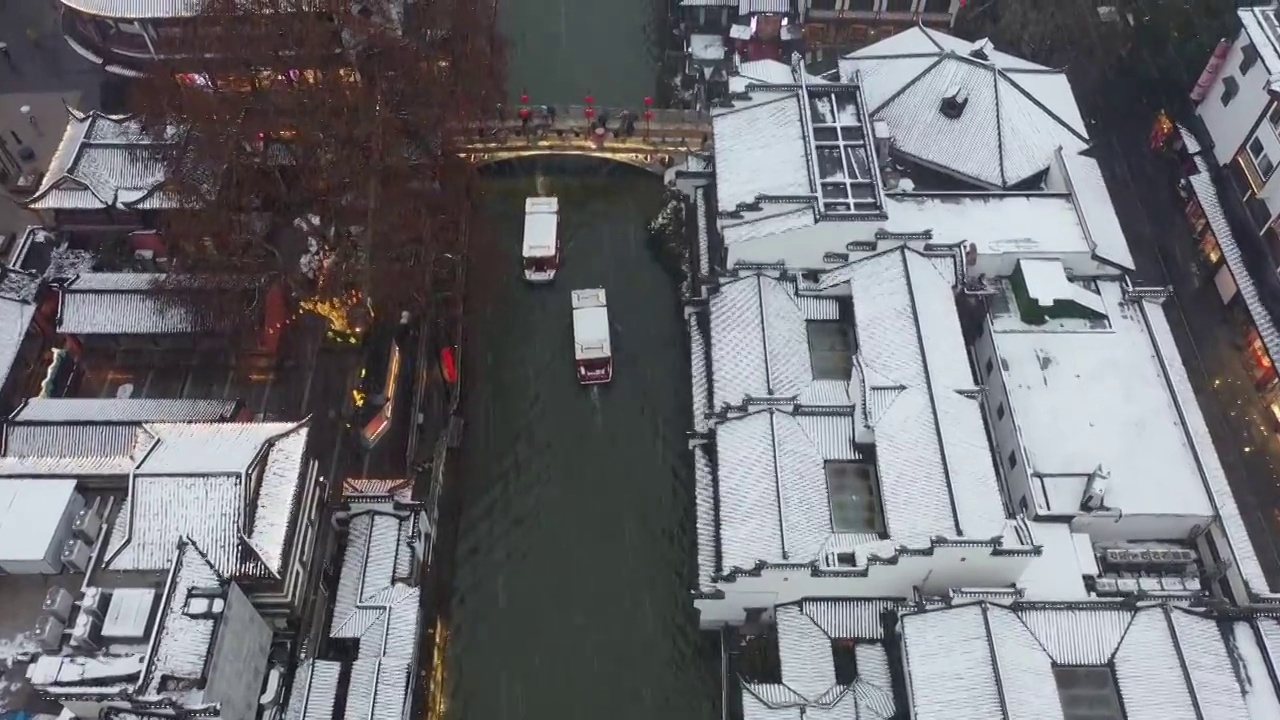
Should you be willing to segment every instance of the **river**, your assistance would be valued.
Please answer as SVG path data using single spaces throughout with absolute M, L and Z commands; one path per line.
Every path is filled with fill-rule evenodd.
M 535 191 L 531 175 L 509 171 L 489 180 L 486 239 L 471 251 L 465 403 L 467 426 L 461 466 L 462 510 L 450 620 L 448 716 L 454 720 L 605 718 L 612 720 L 711 718 L 711 679 L 698 655 L 697 625 L 688 593 L 690 485 L 685 433 L 689 425 L 689 386 L 686 344 L 676 288 L 651 255 L 643 228 L 659 207 L 661 188 L 657 178 L 628 168 L 592 165 L 578 173 L 550 175 L 550 191 L 560 198 L 564 264 L 552 286 L 529 287 L 519 276 L 523 199 Z M 573 371 L 569 289 L 595 286 L 607 288 L 616 370 L 612 384 L 590 388 L 578 385 Z

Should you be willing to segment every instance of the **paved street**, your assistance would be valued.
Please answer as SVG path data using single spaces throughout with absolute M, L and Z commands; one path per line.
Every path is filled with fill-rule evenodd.
M 1152 115 L 1133 110 L 1133 102 L 1120 99 L 1108 106 L 1116 110 L 1092 129 L 1098 157 L 1142 279 L 1151 284 L 1171 284 L 1176 297 L 1166 304 L 1166 311 L 1217 448 L 1265 573 L 1273 586 L 1280 584 L 1280 473 L 1280 440 L 1271 431 L 1262 402 L 1253 387 L 1243 351 L 1237 347 L 1243 334 L 1232 322 L 1210 278 L 1200 271 L 1197 244 L 1174 191 L 1176 176 L 1166 161 L 1149 152 L 1146 145 Z M 1113 86 L 1119 96 L 1126 95 L 1122 81 Z
M 16 157 L 23 145 L 35 151 L 34 161 L 22 164 L 24 172 L 44 169 L 57 146 L 65 126 L 66 106 L 82 109 L 100 108 L 102 83 L 110 76 L 76 54 L 62 38 L 58 29 L 57 3 L 49 0 L 9 0 L 0 5 L 0 42 L 7 43 L 13 66 L 0 62 L 0 142 Z M 0 234 L 16 232 L 36 221 L 34 215 L 18 207 L 6 193 L 0 199 Z M 30 106 L 35 125 L 18 112 L 22 106 Z

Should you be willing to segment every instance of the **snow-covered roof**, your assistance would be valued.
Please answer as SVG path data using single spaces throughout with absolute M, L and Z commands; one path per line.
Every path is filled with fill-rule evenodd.
M 420 621 L 420 589 L 409 584 L 420 558 L 414 547 L 419 531 L 417 513 L 365 511 L 351 516 L 347 544 L 333 607 L 330 636 L 336 638 L 354 638 L 359 640 L 358 658 L 352 663 L 344 717 L 348 720 L 369 720 L 399 717 L 410 700 L 409 693 Z
M 6 425 L 4 429 L 4 448 L 0 463 L 0 476 L 50 476 L 77 477 L 111 475 L 124 476 L 130 472 L 154 439 L 146 429 L 138 426 L 107 423 L 25 423 Z
M 169 592 L 160 611 L 154 638 L 155 651 L 150 654 L 142 688 L 143 695 L 158 695 L 166 677 L 180 680 L 199 681 L 206 675 L 205 666 L 213 645 L 217 617 L 192 617 L 186 613 L 186 599 L 192 590 L 219 587 L 228 581 L 202 552 L 195 542 L 178 535 L 169 539 L 173 557 Z
M 1280 23 L 1277 19 L 1277 9 L 1274 3 L 1268 6 L 1242 7 L 1237 11 L 1243 29 L 1254 46 L 1265 70 L 1273 76 L 1280 74 Z
M 202 423 L 198 424 L 151 424 L 143 427 L 153 440 L 130 478 L 128 497 L 118 514 L 108 540 L 103 565 L 108 570 L 151 570 L 166 566 L 172 560 L 172 538 L 187 535 L 200 544 L 215 567 L 230 577 L 280 577 L 293 523 L 297 520 L 294 509 L 305 475 L 308 428 L 305 423 Z
M 126 703 L 114 717 L 156 718 L 149 710 L 159 707 L 201 712 L 214 708 L 224 720 L 252 720 L 257 710 L 257 692 L 262 685 L 273 633 L 237 585 L 219 572 L 192 539 L 180 536 L 172 539 L 172 559 L 160 587 L 153 585 L 115 587 L 107 614 L 126 598 L 129 612 L 141 615 L 140 636 L 114 639 L 100 651 L 68 645 L 60 652 L 40 655 L 27 674 L 36 689 L 67 702 L 87 696 L 108 696 L 118 703 Z
M 743 678 L 742 685 L 743 716 L 752 720 L 795 720 L 801 716 L 852 718 L 860 720 L 888 720 L 897 717 L 890 657 L 883 642 L 885 638 L 883 613 L 898 606 L 894 601 L 868 600 L 841 600 L 837 601 L 807 601 L 777 606 L 774 612 L 781 672 L 781 683 L 765 683 Z M 838 645 L 846 656 L 852 656 L 857 675 L 852 678 L 838 678 L 834 648 Z
M 727 282 L 710 300 L 710 385 L 714 390 L 713 411 L 728 412 L 718 421 L 703 423 L 714 431 L 716 463 L 700 452 L 697 463 L 699 558 L 704 570 L 715 560 L 707 545 L 717 549 L 724 571 L 767 563 L 827 562 L 837 553 L 861 552 L 860 561 L 879 536 L 835 532 L 828 508 L 826 462 L 861 459 L 854 439 L 860 429 L 873 434 L 885 528 L 891 543 L 875 545 L 874 552 L 888 557 L 896 546 L 926 546 L 935 536 L 988 540 L 1005 534 L 1006 520 L 953 296 L 953 279 L 943 275 L 934 259 L 902 247 L 833 270 L 811 291 L 849 289 L 857 341 L 851 381 L 813 379 L 806 321 L 839 319 L 834 297 L 796 296 L 792 282 L 756 275 Z M 695 414 L 706 414 L 706 384 L 695 364 L 705 345 L 699 323 L 690 324 L 695 368 Z
M 549 257 L 555 255 L 557 243 L 558 215 L 558 199 L 553 197 L 531 197 L 526 199 L 525 220 L 522 244 L 522 256 L 527 258 L 532 257 Z
M 13 568 L 20 564 L 43 563 L 53 541 L 63 535 L 68 509 L 78 501 L 75 490 L 77 482 L 73 479 L 40 478 L 36 479 L 7 478 L 0 480 L 0 568 Z
M 1262 720 L 1280 716 L 1274 668 L 1280 660 L 1280 625 L 1274 617 L 1229 621 L 1187 609 L 1167 606 L 1124 607 L 1101 603 L 1061 606 L 1024 604 L 1007 607 L 989 601 L 903 615 L 900 621 L 907 693 L 915 720 L 988 720 L 995 718 L 1066 720 L 1088 717 L 1125 717 L 1131 720 Z M 1097 713 L 1113 707 L 1112 715 L 1085 714 L 1090 707 Z
M 37 397 L 28 400 L 12 414 L 7 423 L 68 423 L 91 422 L 105 423 L 168 422 L 205 422 L 230 420 L 240 407 L 237 401 L 194 399 L 47 398 Z
M 793 221 L 801 228 L 829 216 L 877 216 L 883 201 L 873 147 L 866 140 L 871 137 L 870 121 L 860 88 L 854 83 L 836 84 L 810 74 L 798 54 L 793 56 L 791 65 L 769 60 L 742 63 L 730 80 L 732 106 L 712 109 L 712 124 L 717 148 L 713 158 L 719 213 L 734 213 L 729 222 L 752 222 L 782 214 L 795 214 Z
M 1164 514 L 1212 517 L 1214 512 L 1198 469 L 1196 450 L 1217 467 L 1219 461 L 1211 445 L 1198 449 L 1180 418 L 1178 406 L 1167 373 L 1184 372 L 1177 354 L 1165 356 L 1154 335 L 1161 329 L 1168 335 L 1167 321 L 1157 304 L 1144 313 L 1137 304 L 1124 302 L 1119 282 L 1098 282 L 1096 294 L 1081 289 L 1100 301 L 1111 326 L 1105 329 L 1024 325 L 1014 317 L 994 317 L 992 337 L 998 359 L 995 364 L 1009 395 L 1009 408 L 1025 449 L 1027 470 L 1035 476 L 1074 476 L 1080 480 L 1071 499 L 1051 494 L 1047 501 L 1058 512 L 1076 512 L 1084 492 L 1083 481 L 1099 466 L 1110 475 L 1105 504 L 1127 514 Z M 1188 411 L 1199 412 L 1193 397 Z
M 35 315 L 36 305 L 32 302 L 0 297 L 0 387 L 7 383 L 11 372 L 12 373 L 24 339 Z
M 1079 223 L 1095 256 L 1115 266 L 1128 270 L 1134 270 L 1135 266 L 1129 246 L 1119 222 L 1108 188 L 1097 161 L 1084 155 L 1066 153 L 1059 149 L 1057 155 L 1063 184 L 1071 196 L 1072 202 L 1078 214 Z M 1058 176 L 1051 171 L 1048 184 L 1051 188 Z
M 347 543 L 334 602 L 330 634 L 334 637 L 361 637 L 368 627 L 385 609 L 385 597 L 398 583 L 402 583 L 412 576 L 414 559 L 413 539 L 416 533 L 415 520 L 412 515 L 366 511 L 351 517 Z
M 1087 476 L 1099 467 L 1109 475 L 1103 504 L 1126 515 L 1157 514 L 1216 517 L 1228 539 L 1236 565 L 1250 591 L 1261 596 L 1271 593 L 1181 357 L 1167 318 L 1158 304 L 1125 303 L 1119 283 L 1100 281 L 1095 285 L 1107 315 L 1109 329 L 1028 325 L 1008 315 L 992 318 L 992 338 L 999 361 L 994 366 L 1009 391 L 1010 409 L 1031 473 L 1062 474 L 1045 487 L 1051 490 L 1044 501 L 1061 511 L 1079 508 Z
M 203 287 L 194 283 L 190 289 L 183 286 L 181 278 L 167 279 L 164 273 L 86 273 L 61 286 L 57 325 L 58 333 L 77 335 L 154 335 L 198 333 L 217 329 L 220 323 L 215 316 L 216 310 L 191 294 L 217 290 L 215 286 Z
M 315 718 L 333 718 L 342 667 L 342 663 L 338 661 L 306 659 L 299 664 L 292 682 L 285 720 L 311 720 Z
M 715 392 L 710 406 L 715 411 L 726 405 L 738 406 L 746 401 L 770 398 L 794 398 L 800 405 L 849 406 L 848 380 L 815 380 L 811 371 L 806 320 L 833 320 L 839 318 L 836 299 L 827 297 L 797 296 L 794 282 L 784 282 L 762 275 L 751 275 L 725 282 L 709 304 L 712 388 Z
M 160 209 L 172 206 L 165 193 L 157 192 L 166 177 L 164 154 L 176 141 L 176 131 L 162 140 L 145 131 L 133 116 L 104 114 L 98 111 L 82 112 L 68 108 L 69 120 L 63 137 L 50 162 L 40 188 L 25 203 L 27 207 L 38 210 L 117 209 Z
M 206 5 L 206 0 L 60 0 L 66 8 L 87 14 L 116 19 L 172 18 L 193 16 L 201 13 Z
M 1048 169 L 1059 147 L 1073 155 L 1088 147 L 1088 133 L 1065 74 L 995 50 L 986 42 L 973 43 L 918 26 L 846 55 L 839 65 L 845 82 L 861 82 L 872 117 L 889 123 L 896 152 L 924 164 L 987 187 L 1007 189 Z M 968 98 L 960 117 L 950 118 L 940 111 L 942 99 L 958 90 Z M 980 47 L 986 58 L 973 54 Z

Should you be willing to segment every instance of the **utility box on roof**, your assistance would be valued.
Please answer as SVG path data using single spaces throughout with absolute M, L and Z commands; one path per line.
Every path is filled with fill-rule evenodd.
M 56 574 L 62 571 L 63 565 L 60 559 L 61 548 L 70 533 L 71 524 L 85 502 L 77 492 L 75 479 L 46 479 L 0 479 L 0 568 L 10 574 Z

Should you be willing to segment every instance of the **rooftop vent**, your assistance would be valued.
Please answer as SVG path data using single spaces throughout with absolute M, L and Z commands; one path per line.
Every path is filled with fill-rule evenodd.
M 969 53 L 970 57 L 984 61 L 989 61 L 989 52 L 993 46 L 991 41 L 987 38 L 983 38 L 974 42 Z
M 940 108 L 941 113 L 945 116 L 952 119 L 958 119 L 963 113 L 968 101 L 968 94 L 966 90 L 959 85 L 955 85 L 948 88 L 943 97 Z

